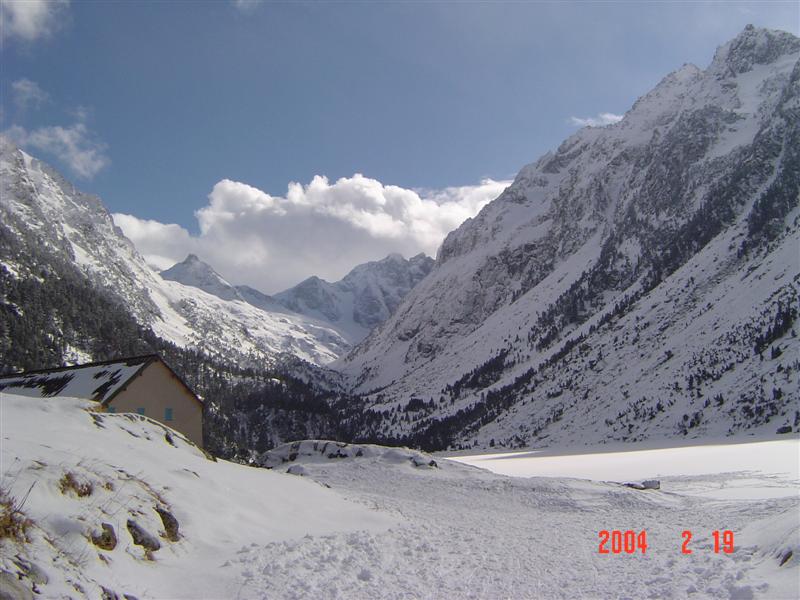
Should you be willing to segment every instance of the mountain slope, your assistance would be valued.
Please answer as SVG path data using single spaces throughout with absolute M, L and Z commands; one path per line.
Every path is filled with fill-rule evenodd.
M 3 231 L 0 260 L 10 276 L 18 280 L 39 276 L 40 268 L 51 268 L 61 260 L 72 261 L 92 283 L 119 298 L 140 324 L 150 328 L 163 339 L 213 355 L 251 357 L 271 361 L 280 353 L 290 353 L 318 364 L 331 361 L 349 347 L 349 343 L 333 329 L 318 320 L 290 312 L 277 305 L 275 312 L 248 303 L 235 289 L 226 295 L 224 279 L 217 281 L 218 289 L 211 287 L 213 280 L 205 281 L 211 293 L 173 281 L 165 280 L 150 268 L 117 227 L 98 198 L 80 192 L 51 168 L 15 147 L 8 139 L 0 136 L 0 213 Z M 86 349 L 75 348 L 73 359 L 90 358 Z M 45 264 L 28 264 L 25 259 L 34 254 Z
M 434 261 L 422 253 L 407 260 L 398 254 L 392 254 L 381 260 L 369 262 L 355 267 L 341 281 L 330 283 L 314 276 L 307 279 L 296 286 L 273 296 L 276 300 L 293 311 L 326 321 L 343 331 L 354 344 L 360 341 L 376 326 L 387 319 L 413 287 L 429 273 Z
M 6 500 L 22 505 L 17 518 L 29 522 L 21 527 L 19 538 L 0 536 L 0 589 L 4 598 L 34 598 L 31 588 L 44 597 L 122 598 L 125 593 L 137 598 L 222 598 L 241 585 L 241 572 L 231 566 L 243 548 L 301 539 L 310 534 L 321 536 L 359 532 L 381 532 L 398 523 L 397 517 L 346 500 L 341 494 L 306 479 L 210 458 L 182 435 L 146 417 L 133 414 L 106 414 L 93 412 L 94 402 L 66 398 L 37 399 L 2 393 L 0 398 L 4 419 L 3 471 L 0 475 L 0 511 L 6 516 Z
M 582 129 L 535 163 L 522 169 L 511 187 L 445 239 L 431 273 L 409 294 L 391 318 L 337 365 L 358 379 L 357 390 L 368 395 L 374 411 L 385 416 L 376 433 L 389 436 L 408 435 L 411 441 L 431 448 L 452 445 L 524 445 L 547 439 L 549 443 L 727 433 L 750 427 L 800 426 L 797 372 L 798 342 L 792 331 L 798 296 L 798 191 L 800 187 L 800 41 L 789 33 L 750 28 L 719 49 L 706 71 L 689 64 L 664 78 L 654 90 L 636 102 L 619 124 Z

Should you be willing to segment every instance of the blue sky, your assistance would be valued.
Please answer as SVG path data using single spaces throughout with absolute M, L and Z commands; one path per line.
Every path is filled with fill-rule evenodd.
M 289 182 L 308 184 L 319 174 L 332 181 L 358 173 L 386 185 L 437 191 L 510 179 L 520 167 L 562 142 L 576 127 L 573 117 L 588 118 L 603 113 L 621 114 L 670 71 L 689 61 L 705 68 L 717 47 L 738 33 L 747 23 L 799 32 L 800 12 L 797 2 L 692 3 L 386 2 L 219 2 L 48 2 L 33 15 L 35 2 L 3 2 L 2 73 L 2 129 L 15 131 L 31 152 L 54 163 L 84 190 L 98 193 L 110 210 L 165 224 L 175 223 L 195 235 L 200 226 L 194 212 L 208 206 L 208 196 L 222 180 L 245 183 L 272 196 L 286 196 Z

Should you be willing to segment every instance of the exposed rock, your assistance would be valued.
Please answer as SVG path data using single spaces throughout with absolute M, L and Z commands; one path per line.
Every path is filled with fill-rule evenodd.
M 307 471 L 304 466 L 295 464 L 289 467 L 286 472 L 289 474 L 300 476 L 307 476 Z
M 645 490 L 652 489 L 656 490 L 660 489 L 660 480 L 646 480 L 639 483 L 630 482 L 626 483 L 623 483 L 624 486 L 639 490 Z
M 147 551 L 155 551 L 159 549 L 161 545 L 157 538 L 145 530 L 130 518 L 126 523 L 134 544 L 142 546 Z
M 91 539 L 94 545 L 104 550 L 110 551 L 114 550 L 117 544 L 117 538 L 113 526 L 108 523 L 101 523 L 102 532 L 98 534 L 92 534 Z
M 21 573 L 36 585 L 44 585 L 48 583 L 48 577 L 44 570 L 35 563 L 21 557 L 18 554 L 13 560 L 14 564 L 20 569 Z
M 164 527 L 165 533 L 164 537 L 170 541 L 174 542 L 180 540 L 179 529 L 179 523 L 172 513 L 165 509 L 160 507 L 156 507 L 155 510 L 161 518 Z
M 287 463 L 302 462 L 315 462 L 331 460 L 348 460 L 359 459 L 376 460 L 390 464 L 409 464 L 416 468 L 430 469 L 438 467 L 436 461 L 428 454 L 407 448 L 396 448 L 364 444 L 352 444 L 341 442 L 321 440 L 303 440 L 279 446 L 262 454 L 256 461 L 259 466 L 270 468 L 278 467 Z M 290 465 L 288 472 L 295 474 L 306 474 L 302 465 Z

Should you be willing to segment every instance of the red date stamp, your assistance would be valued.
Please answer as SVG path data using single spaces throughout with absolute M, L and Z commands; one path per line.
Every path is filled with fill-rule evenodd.
M 598 554 L 634 554 L 638 552 L 645 554 L 648 547 L 646 529 L 638 532 L 631 530 L 603 530 L 599 532 L 599 539 Z M 721 552 L 727 554 L 733 553 L 735 549 L 734 542 L 734 532 L 729 530 L 714 530 L 711 535 L 713 540 L 713 550 L 717 555 Z M 693 533 L 689 530 L 683 530 L 682 535 L 683 542 L 680 549 L 683 554 L 693 554 L 690 544 L 693 538 Z
M 623 532 L 619 530 L 603 530 L 599 532 L 600 543 L 598 552 L 601 554 L 619 554 L 624 551 L 625 553 L 632 554 L 638 551 L 645 555 L 647 547 L 647 534 L 645 530 L 637 533 L 635 531 L 629 530 Z

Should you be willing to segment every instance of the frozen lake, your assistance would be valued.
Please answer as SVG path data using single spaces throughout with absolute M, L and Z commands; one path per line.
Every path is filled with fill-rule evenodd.
M 761 441 L 725 441 L 679 446 L 674 442 L 658 447 L 651 443 L 604 446 L 576 449 L 548 449 L 492 454 L 449 456 L 452 460 L 482 468 L 500 474 L 518 477 L 565 477 L 605 481 L 624 482 L 655 478 L 669 483 L 669 491 L 718 498 L 771 498 L 800 495 L 800 439 L 795 436 L 784 439 Z

